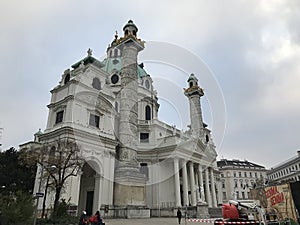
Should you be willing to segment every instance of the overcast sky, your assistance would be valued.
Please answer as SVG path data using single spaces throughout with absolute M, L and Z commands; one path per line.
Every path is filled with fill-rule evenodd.
M 2 151 L 33 139 L 33 134 L 40 128 L 45 129 L 48 111 L 46 106 L 50 101 L 50 90 L 56 86 L 61 78 L 61 74 L 74 63 L 86 56 L 86 50 L 91 47 L 94 57 L 101 58 L 105 54 L 107 46 L 113 40 L 116 29 L 121 36 L 122 29 L 129 19 L 133 20 L 139 29 L 138 36 L 146 41 L 146 49 L 157 49 L 157 43 L 162 43 L 161 53 L 173 45 L 179 55 L 180 62 L 174 66 L 172 59 L 156 60 L 160 57 L 151 52 L 149 59 L 145 53 L 145 68 L 153 78 L 160 99 L 161 107 L 160 119 L 185 130 L 188 123 L 188 104 L 182 88 L 187 87 L 185 81 L 190 73 L 195 73 L 206 94 L 202 100 L 204 121 L 208 123 L 217 146 L 218 158 L 237 159 L 246 160 L 260 164 L 269 168 L 294 156 L 300 147 L 300 34 L 300 1 L 296 0 L 240 0 L 148 1 L 108 1 L 91 0 L 83 2 L 74 0 L 52 0 L 47 1 L 33 0 L 22 1 L 12 0 L 8 1 L 0 0 L 0 125 L 2 129 Z M 205 65 L 210 77 L 201 72 Z M 171 113 L 176 117 L 168 117 Z M 170 57 L 175 57 L 169 52 Z

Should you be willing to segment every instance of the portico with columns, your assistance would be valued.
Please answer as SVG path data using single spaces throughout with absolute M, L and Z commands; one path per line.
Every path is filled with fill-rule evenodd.
M 214 178 L 214 169 L 211 167 L 207 167 L 203 169 L 201 164 L 191 161 L 187 161 L 183 159 L 174 158 L 174 181 L 175 199 L 176 207 L 195 206 L 199 203 L 207 203 L 209 207 L 217 207 L 217 198 L 215 189 L 217 185 Z M 203 170 L 206 175 L 203 180 Z M 206 188 L 203 187 L 203 183 L 207 184 Z M 179 176 L 179 172 L 181 169 L 181 176 Z M 180 189 L 182 185 L 182 190 Z

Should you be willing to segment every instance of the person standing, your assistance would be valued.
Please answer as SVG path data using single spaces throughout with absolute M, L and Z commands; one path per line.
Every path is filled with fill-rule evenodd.
M 178 224 L 182 223 L 181 222 L 182 214 L 180 208 L 178 208 L 177 212 Z
M 102 223 L 102 221 L 99 210 L 95 213 L 95 215 L 90 218 L 89 221 L 92 225 L 101 225 Z
M 102 221 L 101 216 L 99 210 L 98 210 L 95 215 L 96 215 L 97 219 L 97 223 L 94 225 L 102 225 Z
M 88 221 L 87 222 L 86 215 L 86 211 L 83 211 L 80 217 L 79 221 L 79 225 L 86 225 Z

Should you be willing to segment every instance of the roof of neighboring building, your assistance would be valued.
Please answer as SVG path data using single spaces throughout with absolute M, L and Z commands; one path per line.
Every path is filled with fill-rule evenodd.
M 271 167 L 269 173 L 272 173 L 273 171 L 277 171 L 290 166 L 295 163 L 296 163 L 300 162 L 300 151 L 297 151 L 298 155 L 295 156 L 284 161 L 283 161 L 280 163 L 276 165 Z
M 252 167 L 265 168 L 265 167 L 248 161 L 234 160 L 235 159 L 231 160 L 223 159 L 219 161 L 217 161 L 217 164 L 218 168 L 227 167 L 243 167 L 247 168 L 248 167 Z

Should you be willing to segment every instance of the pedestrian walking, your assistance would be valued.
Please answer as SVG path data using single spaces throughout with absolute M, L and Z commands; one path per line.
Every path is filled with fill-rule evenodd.
M 180 208 L 178 208 L 177 212 L 178 224 L 182 223 L 181 222 L 182 214 Z

